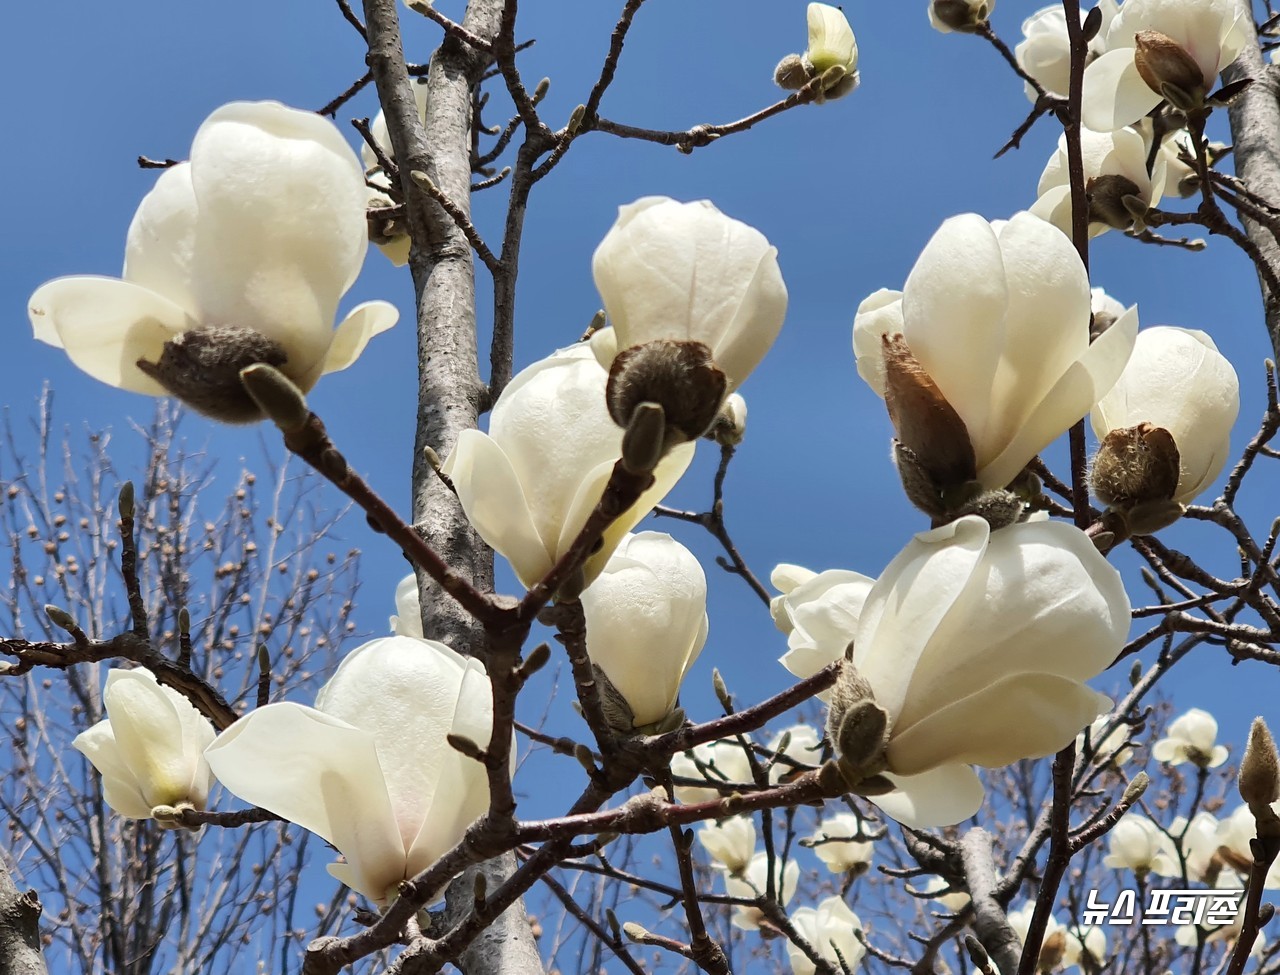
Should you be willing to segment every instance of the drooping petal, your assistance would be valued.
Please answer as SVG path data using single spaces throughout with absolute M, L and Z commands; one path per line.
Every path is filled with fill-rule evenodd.
M 137 779 L 121 756 L 109 720 L 102 720 L 76 737 L 70 744 L 87 758 L 101 776 L 104 800 L 115 812 L 128 818 L 137 819 L 149 819 L 153 806 L 143 794 Z
M 895 784 L 895 791 L 870 798 L 883 812 L 905 826 L 920 829 L 954 825 L 976 814 L 982 805 L 985 793 L 981 780 L 970 766 L 962 764 L 950 764 L 937 767 L 921 774 L 908 776 L 889 774 L 885 776 Z
M 371 338 L 388 330 L 398 321 L 399 313 L 395 306 L 386 301 L 377 300 L 359 304 L 350 311 L 337 328 L 332 337 L 332 342 L 324 359 L 323 373 L 328 374 L 348 368 L 362 353 Z
M 225 787 L 244 801 L 267 809 L 329 841 L 347 858 L 349 870 L 343 871 L 352 887 L 378 903 L 385 903 L 389 887 L 405 877 L 406 856 L 371 735 L 323 712 L 291 703 L 274 703 L 252 712 L 225 731 L 206 752 L 206 758 Z
M 41 286 L 31 297 L 28 310 L 36 339 L 64 349 L 75 365 L 98 380 L 125 390 L 156 396 L 165 396 L 166 390 L 136 367 L 137 360 L 158 361 L 165 343 L 198 324 L 178 306 L 154 292 L 122 280 L 104 277 L 80 276 L 55 279 Z

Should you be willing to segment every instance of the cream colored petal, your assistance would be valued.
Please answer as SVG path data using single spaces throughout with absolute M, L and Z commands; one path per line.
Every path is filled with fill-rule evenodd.
M 395 306 L 385 301 L 377 300 L 359 304 L 349 312 L 334 332 L 331 344 L 324 360 L 323 373 L 327 374 L 345 369 L 351 365 L 364 350 L 371 338 L 390 329 L 398 321 L 399 311 Z
M 1101 132 L 1114 130 L 1138 121 L 1163 99 L 1148 87 L 1138 72 L 1134 60 L 1134 48 L 1129 46 L 1108 51 L 1086 67 L 1084 78 L 1082 101 L 1082 121 L 1087 128 Z
M 953 825 L 976 814 L 982 805 L 985 794 L 984 788 L 976 772 L 969 765 L 956 764 L 941 766 L 918 775 L 907 776 L 894 774 L 886 775 L 897 786 L 894 792 L 868 798 L 883 812 L 903 825 L 911 828 L 922 829 Z
M 101 776 L 104 799 L 111 808 L 120 815 L 134 819 L 150 819 L 153 806 L 144 796 L 137 779 L 121 756 L 109 720 L 102 720 L 76 737 L 70 744 L 87 758 Z
M 347 858 L 352 888 L 380 903 L 385 903 L 388 887 L 405 877 L 406 856 L 371 735 L 320 711 L 290 703 L 277 703 L 260 708 L 230 726 L 205 753 L 222 785 L 242 800 L 269 810 L 331 842 Z
M 192 786 L 201 762 L 200 751 L 188 749 L 184 734 L 184 724 L 175 702 L 148 671 L 111 669 L 102 695 L 120 757 L 137 781 L 143 797 L 151 806 L 170 805 L 203 797 L 192 796 Z
M 903 334 L 902 292 L 886 289 L 881 289 L 861 301 L 855 316 L 853 332 L 853 347 L 859 374 L 882 400 L 885 395 L 885 369 L 883 355 L 883 337 Z
M 150 192 L 143 198 L 128 229 L 123 279 L 165 297 L 194 317 L 198 317 L 199 309 L 192 280 L 198 220 L 198 208 L 192 184 L 190 163 L 181 163 L 163 171 Z
M 416 575 L 412 572 L 399 582 L 396 588 L 394 598 L 398 615 L 392 617 L 390 623 L 392 631 L 398 635 L 412 637 L 420 639 L 424 638 L 421 616 L 421 607 Z
M 530 513 L 522 486 L 503 450 L 486 434 L 473 430 L 461 432 L 453 451 L 443 466 L 444 473 L 451 478 L 468 519 L 484 541 L 508 559 L 523 584 L 530 587 L 550 570 L 554 560 L 539 535 Z
M 197 325 L 179 307 L 158 294 L 120 279 L 81 276 L 55 279 L 41 286 L 30 298 L 28 312 L 37 339 L 64 349 L 74 364 L 94 378 L 122 389 L 157 396 L 166 395 L 164 388 L 137 369 L 136 360 L 158 361 L 165 343 Z

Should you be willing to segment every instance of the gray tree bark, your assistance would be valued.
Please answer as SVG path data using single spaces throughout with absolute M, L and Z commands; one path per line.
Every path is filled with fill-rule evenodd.
M 1261 52 L 1256 34 L 1251 26 L 1247 43 L 1237 60 L 1222 74 L 1226 84 L 1250 77 L 1254 81 L 1228 109 L 1234 144 L 1235 171 L 1250 191 L 1280 206 L 1280 82 L 1277 78 L 1277 69 L 1266 62 Z M 1280 244 L 1265 226 L 1242 216 L 1243 225 L 1250 239 L 1273 268 L 1280 270 Z M 1267 330 L 1276 359 L 1280 362 L 1280 295 L 1271 295 L 1265 282 L 1260 278 Z M 1254 24 L 1252 0 L 1238 0 L 1250 24 Z
M 369 42 L 369 62 L 386 116 L 407 205 L 406 215 L 414 242 L 409 261 L 416 295 L 419 377 L 417 431 L 413 461 L 413 524 L 446 562 L 482 590 L 493 589 L 493 554 L 471 528 L 457 500 L 435 474 L 424 453 L 427 446 L 446 458 L 463 430 L 475 428 L 488 391 L 479 374 L 473 253 L 468 242 L 451 217 L 408 176 L 412 171 L 423 171 L 463 213 L 470 214 L 472 91 L 490 62 L 488 57 L 448 36 L 431 60 L 427 117 L 419 120 L 402 49 L 396 0 L 364 0 Z M 522 901 L 518 901 L 468 947 L 459 963 L 468 975 L 541 975 L 543 968 Z M 485 657 L 485 632 L 457 603 L 423 574 L 418 575 L 425 635 L 466 654 Z M 509 854 L 464 873 L 448 891 L 446 917 L 450 926 L 471 912 L 477 874 L 483 874 L 487 891 L 496 890 L 515 870 L 514 856 Z M 501 0 L 470 0 L 462 26 L 487 41 L 497 35 L 503 5 Z
M 995 874 L 992 858 L 991 837 L 984 829 L 975 827 L 967 832 L 962 840 L 960 849 L 974 914 L 972 926 L 979 941 L 1001 972 L 1013 973 L 1018 970 L 1023 947 L 1008 922 L 1007 913 L 994 898 Z
M 47 975 L 40 944 L 39 919 L 42 909 L 35 891 L 19 892 L 1 858 L 0 861 L 0 975 Z

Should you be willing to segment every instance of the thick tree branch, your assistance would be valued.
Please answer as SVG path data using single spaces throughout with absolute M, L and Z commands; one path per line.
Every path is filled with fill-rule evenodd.
M 42 910 L 35 891 L 19 892 L 4 863 L 0 858 L 0 971 L 5 975 L 47 975 L 47 969 L 40 948 L 39 920 Z

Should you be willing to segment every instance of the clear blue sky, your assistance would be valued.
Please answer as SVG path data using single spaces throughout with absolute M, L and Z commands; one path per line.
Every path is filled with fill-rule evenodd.
M 590 256 L 620 205 L 647 194 L 712 199 L 722 210 L 761 229 L 777 247 L 792 301 L 781 339 L 742 391 L 750 404 L 749 432 L 727 487 L 729 522 L 749 562 L 763 578 L 777 561 L 877 572 L 926 520 L 905 503 L 888 459 L 890 429 L 882 404 L 857 377 L 850 348 L 851 317 L 859 300 L 880 286 L 899 287 L 922 246 L 945 217 L 968 210 L 999 219 L 1032 203 L 1036 180 L 1059 132 L 1042 121 L 1018 153 L 990 159 L 1029 109 L 1021 85 L 988 45 L 975 38 L 936 34 L 927 23 L 924 0 L 872 3 L 850 0 L 845 7 L 860 42 L 862 87 L 838 103 L 801 109 L 685 157 L 670 149 L 594 134 L 578 143 L 533 196 L 522 258 L 517 323 L 517 369 L 576 338 L 600 303 L 590 277 Z M 155 176 L 136 167 L 137 155 L 184 158 L 200 120 L 226 100 L 272 98 L 300 107 L 320 107 L 364 71 L 360 39 L 325 0 L 228 0 L 217 4 L 137 0 L 127 4 L 64 4 L 55 17 L 41 4 L 14 4 L 0 33 L 0 86 L 7 108 L 9 152 L 0 156 L 1 302 L 8 324 L 3 402 L 18 417 L 29 413 L 44 381 L 55 385 L 61 422 L 127 429 L 128 418 L 149 418 L 150 401 L 94 383 L 72 368 L 61 352 L 31 340 L 24 307 L 31 291 L 48 278 L 75 273 L 119 274 L 128 219 Z M 739 118 L 779 97 L 770 79 L 777 59 L 805 47 L 804 0 L 650 0 L 638 17 L 603 114 L 621 121 L 664 128 Z M 1268 352 L 1253 272 L 1229 243 L 1215 239 L 1202 255 L 1144 246 L 1113 232 L 1094 243 L 1094 283 L 1141 309 L 1142 325 L 1173 324 L 1209 330 L 1241 375 L 1244 405 L 1233 446 L 1244 445 L 1262 406 L 1262 359 Z M 374 342 L 356 367 L 322 382 L 311 401 L 357 468 L 402 509 L 407 502 L 415 387 L 410 279 L 371 249 L 366 270 L 344 307 L 377 296 L 402 307 L 401 325 Z M 714 567 L 715 548 L 689 526 L 645 525 L 674 532 L 703 557 L 712 586 L 710 641 L 687 686 L 694 716 L 711 716 L 710 669 L 718 665 L 742 696 L 754 699 L 784 687 L 789 677 L 774 661 L 786 646 L 745 586 Z M 552 77 L 544 115 L 556 127 L 584 100 L 603 57 L 620 1 L 528 0 L 521 12 L 520 39 L 538 39 L 521 61 L 527 81 Z M 1167 686 L 1179 707 L 1204 706 L 1219 716 L 1226 739 L 1240 743 L 1249 718 L 1272 707 L 1276 677 L 1257 663 L 1227 669 L 1220 649 L 1204 647 Z M 381 631 L 404 562 L 385 542 L 354 522 L 346 530 L 367 556 L 358 619 L 367 631 Z M 227 460 L 257 455 L 258 430 L 224 430 L 192 417 L 186 434 Z M 709 497 L 713 453 L 708 447 L 670 503 L 698 507 Z M 993 24 L 1012 45 L 1036 3 L 1001 0 Z M 405 12 L 410 57 L 425 61 L 440 32 L 433 24 Z M 1277 511 L 1263 489 L 1263 477 L 1242 505 L 1260 535 Z M 477 199 L 477 225 L 496 236 L 505 199 L 500 188 Z M 377 111 L 371 89 L 340 113 L 339 123 Z M 1210 563 L 1234 573 L 1226 540 L 1215 535 Z M 562 698 L 553 726 L 577 728 Z M 443 12 L 460 17 L 462 0 L 438 0 Z M 1103 690 L 1123 682 L 1116 673 L 1099 679 Z

